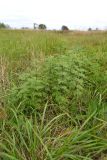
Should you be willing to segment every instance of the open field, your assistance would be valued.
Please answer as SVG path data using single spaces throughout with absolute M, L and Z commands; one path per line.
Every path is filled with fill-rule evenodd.
M 38 31 L 38 32 L 30 30 L 26 31 L 22 30 L 0 30 L 0 157 L 1 160 L 107 160 L 107 32 L 102 31 L 88 32 L 52 32 Z

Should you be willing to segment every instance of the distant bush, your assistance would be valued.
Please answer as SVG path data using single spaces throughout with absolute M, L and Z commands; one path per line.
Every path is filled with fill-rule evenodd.
M 97 31 L 100 29 L 98 28 L 94 29 Z
M 6 24 L 2 23 L 0 23 L 0 29 L 6 29 L 10 28 L 10 26 Z
M 28 27 L 23 27 L 20 29 L 25 29 L 26 30 L 30 28 Z
M 92 28 L 88 28 L 88 31 L 92 31 Z
M 64 24 L 61 29 L 63 31 L 68 31 L 70 29 L 66 26 Z
M 41 29 L 45 30 L 47 28 L 45 24 L 39 24 L 38 28 Z

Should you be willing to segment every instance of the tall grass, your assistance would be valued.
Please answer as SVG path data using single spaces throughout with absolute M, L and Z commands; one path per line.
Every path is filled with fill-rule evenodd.
M 0 89 L 0 120 L 1 118 L 0 127 L 0 155 L 2 160 L 79 160 L 103 160 L 107 159 L 107 105 L 107 73 L 106 69 L 107 57 L 107 43 L 106 32 L 78 33 L 73 32 L 69 33 L 22 31 L 4 31 L 0 31 L 1 36 L 0 41 L 0 55 L 1 59 L 0 64 L 0 70 L 1 74 L 0 81 L 1 88 Z

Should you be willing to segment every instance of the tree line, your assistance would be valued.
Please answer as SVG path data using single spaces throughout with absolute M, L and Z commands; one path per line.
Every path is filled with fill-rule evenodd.
M 34 22 L 34 29 L 46 30 L 47 28 L 48 27 L 44 24 L 40 24 L 36 26 Z M 1 23 L 0 21 L 0 29 L 7 29 L 12 28 L 10 26 L 4 23 Z M 61 28 L 61 30 L 68 30 L 70 29 L 66 26 L 64 24 Z M 27 27 L 22 27 L 22 29 L 30 29 Z
M 38 24 L 34 23 L 34 29 L 45 30 L 47 29 L 47 26 L 45 24 L 41 24 L 37 25 Z M 0 21 L 0 29 L 7 29 L 11 28 L 8 24 L 2 23 Z M 62 31 L 69 31 L 69 28 L 65 25 L 64 24 L 61 28 Z M 30 29 L 27 27 L 23 27 L 20 29 Z M 92 31 L 92 30 L 91 26 L 89 29 L 88 27 L 88 31 Z M 98 28 L 94 29 L 97 30 L 98 30 Z

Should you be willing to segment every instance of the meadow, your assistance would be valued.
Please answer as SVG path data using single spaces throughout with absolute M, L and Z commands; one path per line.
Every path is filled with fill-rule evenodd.
M 0 159 L 3 160 L 107 160 L 107 83 L 107 31 L 95 31 L 85 32 L 75 31 L 69 32 L 47 31 L 19 30 L 0 30 Z

